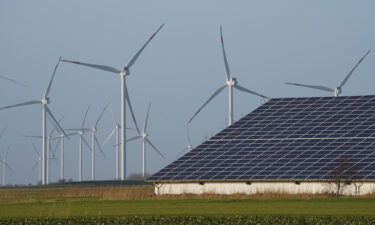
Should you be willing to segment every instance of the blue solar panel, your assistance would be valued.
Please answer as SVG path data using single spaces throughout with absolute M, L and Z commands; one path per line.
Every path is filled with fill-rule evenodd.
M 332 170 L 344 159 L 355 167 L 355 179 L 375 179 L 375 96 L 348 96 L 344 97 L 283 98 L 270 100 L 266 103 L 221 132 L 147 179 L 151 181 L 174 180 L 264 180 L 303 180 L 326 179 L 330 178 Z

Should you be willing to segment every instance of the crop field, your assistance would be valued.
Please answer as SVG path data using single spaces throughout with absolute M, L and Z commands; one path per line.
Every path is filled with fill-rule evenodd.
M 243 195 L 191 195 L 169 196 L 154 196 L 152 186 L 133 186 L 131 187 L 66 187 L 44 188 L 12 188 L 0 189 L 0 224 L 132 224 L 145 224 L 149 223 L 160 224 L 226 224 L 230 223 L 243 224 L 375 224 L 375 196 L 355 197 L 348 197 L 336 198 L 324 195 L 317 196 L 309 195 L 260 194 L 251 196 Z

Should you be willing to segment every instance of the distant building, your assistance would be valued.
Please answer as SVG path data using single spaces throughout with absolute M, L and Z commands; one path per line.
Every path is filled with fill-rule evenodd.
M 298 194 L 299 193 L 337 193 L 351 195 L 361 195 L 375 193 L 375 96 L 344 96 L 339 97 L 281 98 L 273 99 L 264 104 L 183 156 L 150 177 L 147 181 L 155 183 L 155 194 L 182 194 L 186 193 L 201 194 L 205 193 L 226 194 L 233 194 L 238 193 L 249 194 L 273 192 Z

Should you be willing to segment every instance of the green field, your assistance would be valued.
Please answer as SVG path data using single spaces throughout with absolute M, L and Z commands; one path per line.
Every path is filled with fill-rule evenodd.
M 103 224 L 121 223 L 147 223 L 151 221 L 165 221 L 159 224 L 167 224 L 174 220 L 184 223 L 189 221 L 193 224 L 214 224 L 227 223 L 250 224 L 242 221 L 260 221 L 260 224 L 269 223 L 263 221 L 279 221 L 286 224 L 290 223 L 300 224 L 302 220 L 309 224 L 313 221 L 319 221 L 313 224 L 341 224 L 346 221 L 350 224 L 370 224 L 375 223 L 375 198 L 371 196 L 357 198 L 351 197 L 336 198 L 329 196 L 293 196 L 273 195 L 246 196 L 242 195 L 234 196 L 207 195 L 197 196 L 192 195 L 180 196 L 155 196 L 152 192 L 152 187 L 144 187 L 80 188 L 16 189 L 0 189 L 0 223 L 9 224 L 56 224 L 76 224 L 72 220 L 80 221 L 87 220 L 89 224 L 104 220 Z M 146 218 L 147 222 L 141 222 Z M 216 220 L 217 222 L 206 222 Z M 327 221 L 337 221 L 331 223 Z
M 375 216 L 375 199 L 311 199 L 307 200 L 301 199 L 250 200 L 223 199 L 213 200 L 206 200 L 202 199 L 192 200 L 124 200 L 120 201 L 114 200 L 74 199 L 75 200 L 34 203 L 16 203 L 0 204 L 0 217 L 59 217 L 82 216 L 108 216 L 119 215 L 123 216 L 144 215 L 152 216 L 161 215 L 212 215 L 216 216 L 227 215 L 324 215 L 347 216 Z

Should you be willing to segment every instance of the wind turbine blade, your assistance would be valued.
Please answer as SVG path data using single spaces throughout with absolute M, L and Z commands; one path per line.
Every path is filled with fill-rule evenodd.
M 39 161 L 37 161 L 32 168 L 29 173 L 29 175 L 31 175 L 39 163 Z
M 44 95 L 44 98 L 47 98 L 49 94 L 52 84 L 54 78 L 58 67 L 59 63 L 61 59 L 61 56 L 60 56 L 58 61 L 54 69 L 52 76 L 50 80 L 47 88 Z
M 106 158 L 106 157 L 102 148 L 101 147 L 101 146 L 96 136 L 95 137 L 95 141 L 98 146 L 101 153 L 104 158 Z
M 151 143 L 152 142 L 147 139 L 149 138 L 145 138 L 146 142 L 160 155 L 164 160 L 165 158 L 161 152 Z
M 115 133 L 117 128 L 115 127 L 105 140 L 102 144 L 103 147 L 110 139 Z
M 118 124 L 116 119 L 115 118 L 111 105 L 110 103 L 109 105 L 109 109 L 112 117 L 115 124 L 116 126 Z
M 366 52 L 366 53 L 357 63 L 352 69 L 349 73 L 340 84 L 338 87 L 341 88 L 344 84 L 345 86 L 345 84 L 349 78 L 356 69 L 360 63 L 364 60 L 371 51 L 371 49 Z
M 191 142 L 189 132 L 188 125 L 190 124 L 187 124 L 186 127 L 186 131 L 187 137 L 188 145 L 191 145 Z
M 39 100 L 32 100 L 34 101 L 29 101 L 18 104 L 7 106 L 0 108 L 0 110 L 5 109 L 17 107 L 22 106 L 36 104 L 41 104 L 41 101 Z
M 35 145 L 33 142 L 31 142 L 33 146 L 34 151 L 35 151 L 38 156 L 39 158 L 40 156 L 40 154 Z
M 202 105 L 192 117 L 188 122 L 189 124 L 193 119 L 207 104 L 222 91 L 223 91 L 223 89 L 227 86 L 225 85 L 216 90 L 210 98 Z
M 52 136 L 57 129 L 58 129 L 56 125 L 54 125 L 54 129 L 51 131 L 49 136 L 52 137 Z M 49 117 L 47 118 L 52 122 L 50 123 L 54 124 L 52 119 Z M 63 117 L 57 122 L 60 124 L 63 118 Z
M 51 153 L 52 153 L 52 158 L 57 164 L 57 159 L 55 155 L 55 151 L 53 149 L 50 141 L 48 141 L 49 148 Z
M 143 136 L 135 136 L 137 137 L 133 137 L 127 140 L 126 141 L 126 142 L 130 142 L 137 139 L 141 138 Z
M 2 131 L 0 134 L 0 139 L 1 139 L 7 129 L 7 125 Z
M 93 150 L 90 145 L 82 135 L 81 137 L 86 146 L 92 151 L 93 151 Z
M 57 126 L 57 128 L 61 134 L 64 134 L 62 135 L 66 136 L 66 134 L 64 130 L 60 125 L 59 123 L 53 115 L 51 111 L 48 106 L 45 106 L 45 108 L 49 116 L 53 121 L 54 126 Z M 67 137 L 69 140 L 71 139 L 67 136 Z
M 55 131 L 59 129 L 55 126 L 54 127 L 50 134 L 49 135 L 51 138 L 52 136 L 55 132 Z M 59 125 L 64 118 L 64 116 L 62 116 L 61 119 L 59 119 L 58 123 L 59 121 Z
M 108 106 L 108 104 L 106 104 L 102 111 L 95 124 L 95 128 L 96 128 L 98 124 L 102 117 L 102 116 L 107 108 Z
M 235 88 L 241 91 L 246 92 L 251 94 L 256 95 L 260 97 L 262 97 L 268 99 L 269 99 L 269 98 L 265 96 L 250 90 L 238 85 L 234 85 L 234 89 Z
M 121 72 L 121 71 L 113 67 L 103 65 L 93 64 L 86 63 L 75 61 L 65 60 L 63 59 L 60 61 L 72 63 L 74 64 L 81 65 L 94 68 L 110 72 L 118 74 L 122 73 Z
M 82 122 L 81 129 L 84 129 L 84 126 L 87 115 L 89 110 L 91 106 L 91 104 L 89 104 L 86 111 Z
M 230 77 L 230 71 L 227 59 L 225 50 L 224 45 L 222 30 L 222 26 L 220 24 L 220 28 L 221 42 L 223 55 L 226 72 L 227 80 L 228 82 L 231 78 Z
M 143 128 L 143 132 L 146 132 L 148 122 L 149 114 L 151 103 L 150 101 L 148 108 L 147 113 L 147 115 L 145 121 L 144 127 Z
M 334 92 L 334 89 L 323 86 L 309 85 L 304 84 L 292 83 L 286 83 L 286 84 L 298 86 L 306 87 L 314 89 L 316 89 L 329 92 Z
M 5 162 L 6 167 L 15 175 L 15 173 L 12 168 L 11 168 L 7 162 Z
M 125 85 L 126 95 L 127 103 L 129 107 L 132 117 L 133 121 L 138 132 L 138 134 L 140 134 L 140 130 L 137 123 L 135 116 L 135 114 L 133 110 L 129 95 L 129 93 L 126 86 Z
M 59 137 L 58 140 L 55 145 L 54 149 L 56 152 L 56 148 L 57 150 L 60 145 L 62 141 L 62 138 Z
M 40 136 L 27 135 L 23 135 L 22 137 L 27 138 L 36 138 L 41 139 L 44 137 Z
M 3 79 L 14 83 L 27 88 L 28 86 L 19 82 L 16 81 L 7 77 L 0 75 L 0 79 L 1 77 Z
M 8 155 L 11 147 L 11 145 L 9 145 L 7 149 L 6 153 L 4 157 L 4 160 L 7 160 Z
M 141 48 L 131 59 L 125 66 L 125 68 L 130 68 L 135 62 L 144 49 L 155 36 L 163 27 L 166 24 L 162 24 L 157 30 L 156 32 L 152 34 L 148 40 Z

